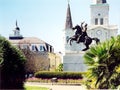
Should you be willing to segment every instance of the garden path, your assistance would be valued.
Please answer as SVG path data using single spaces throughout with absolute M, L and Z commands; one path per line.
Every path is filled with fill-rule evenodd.
M 51 90 L 86 90 L 84 86 L 70 85 L 56 85 L 52 84 L 54 85 L 50 84 L 45 84 L 33 82 L 26 82 L 25 85 L 35 86 L 46 87 L 50 89 Z

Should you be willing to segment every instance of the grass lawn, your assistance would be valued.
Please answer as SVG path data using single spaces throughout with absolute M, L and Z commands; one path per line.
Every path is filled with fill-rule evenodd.
M 48 88 L 36 86 L 29 86 L 25 85 L 25 90 L 50 90 Z

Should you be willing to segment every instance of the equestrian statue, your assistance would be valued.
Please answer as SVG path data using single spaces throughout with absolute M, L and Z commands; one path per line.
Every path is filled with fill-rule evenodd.
M 98 38 L 92 38 L 87 35 L 87 25 L 86 23 L 83 27 L 84 22 L 82 22 L 80 26 L 78 25 L 76 25 L 76 26 L 72 28 L 72 30 L 76 30 L 75 35 L 74 35 L 67 40 L 67 44 L 70 40 L 70 45 L 72 45 L 71 42 L 73 41 L 77 41 L 75 42 L 79 44 L 81 42 L 87 47 L 85 48 L 81 51 L 85 51 L 89 49 L 89 46 L 92 42 L 92 40 L 95 40 L 96 42 L 97 45 L 100 41 Z

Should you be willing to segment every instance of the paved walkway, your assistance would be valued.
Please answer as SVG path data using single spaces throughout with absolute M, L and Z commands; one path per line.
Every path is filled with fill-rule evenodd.
M 34 82 L 36 83 L 32 82 L 28 82 L 24 84 L 26 85 L 35 86 L 46 87 L 51 89 L 49 90 L 86 90 L 84 86 L 80 86 L 70 85 L 56 85 L 52 84 L 54 85 L 50 84 L 44 84 L 38 83 Z

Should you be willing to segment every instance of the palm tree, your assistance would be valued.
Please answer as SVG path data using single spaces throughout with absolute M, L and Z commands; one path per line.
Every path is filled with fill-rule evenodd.
M 94 47 L 91 47 L 89 51 L 86 52 L 84 56 L 85 62 L 88 66 L 88 72 L 87 77 L 93 81 L 91 82 L 89 82 L 91 86 L 91 87 L 101 89 L 116 88 L 118 85 L 119 87 L 120 80 L 120 76 L 119 72 L 120 66 L 120 36 L 115 37 L 117 38 L 112 37 L 110 40 L 100 44 Z

